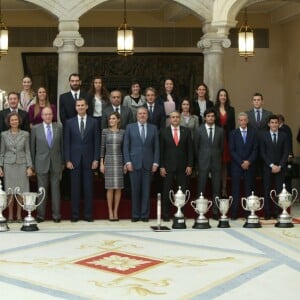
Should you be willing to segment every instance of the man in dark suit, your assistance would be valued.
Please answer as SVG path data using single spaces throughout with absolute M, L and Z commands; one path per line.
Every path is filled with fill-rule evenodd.
M 52 123 L 53 117 L 53 110 L 49 107 L 45 107 L 42 111 L 41 116 L 43 120 L 43 123 L 33 126 L 31 132 L 31 153 L 33 165 L 37 176 L 38 187 L 44 187 L 46 191 L 46 195 L 44 200 L 41 205 L 38 206 L 37 211 L 37 221 L 40 222 L 44 221 L 49 185 L 49 180 L 51 184 L 52 216 L 53 221 L 57 223 L 61 221 L 60 204 L 60 181 L 63 163 L 63 139 L 62 126 L 57 123 Z
M 137 109 L 137 123 L 128 124 L 125 132 L 123 149 L 125 165 L 130 176 L 132 196 L 132 223 L 141 220 L 144 222 L 149 222 L 150 206 L 150 187 L 152 174 L 157 171 L 159 164 L 159 145 L 158 132 L 156 126 L 147 122 L 148 112 L 144 106 Z
M 273 113 L 267 110 L 263 109 L 263 96 L 262 94 L 258 92 L 254 94 L 252 99 L 253 109 L 247 111 L 247 113 L 249 121 L 249 126 L 257 130 L 267 130 L 268 128 L 268 120 L 270 115 Z
M 0 112 L 0 132 L 10 129 L 6 123 L 6 119 L 9 113 L 13 112 L 11 111 L 16 111 L 19 115 L 20 116 L 22 121 L 21 128 L 23 130 L 28 131 L 30 130 L 29 123 L 28 113 L 27 112 L 23 110 L 18 108 L 20 97 L 19 99 L 19 94 L 15 92 L 10 92 L 8 95 L 8 102 L 9 108 L 5 109 Z
M 247 126 L 248 124 L 248 115 L 243 112 L 239 114 L 238 119 L 239 128 L 235 129 L 230 132 L 229 141 L 229 149 L 231 157 L 231 166 L 232 188 L 232 192 L 233 202 L 231 208 L 231 219 L 236 220 L 238 216 L 238 211 L 240 200 L 240 187 L 241 179 L 243 179 L 245 196 L 247 197 L 251 195 L 252 191 L 254 191 L 254 186 L 255 172 L 254 163 L 256 159 L 258 151 L 258 140 L 256 131 L 252 128 Z
M 263 172 L 264 199 L 265 201 L 264 203 L 265 219 L 270 219 L 271 215 L 270 202 L 271 202 L 270 195 L 270 191 L 272 187 L 273 180 L 275 184 L 276 194 L 279 194 L 281 191 L 283 186 L 286 166 L 289 154 L 289 146 L 288 139 L 287 135 L 283 132 L 279 131 L 279 127 L 278 116 L 274 115 L 270 115 L 268 125 L 270 130 L 265 132 L 261 134 L 260 139 L 260 153 L 264 163 Z M 275 206 L 273 217 L 277 219 L 278 212 L 278 208 L 279 207 Z
M 66 162 L 66 167 L 70 170 L 71 178 L 71 205 L 72 209 L 71 222 L 78 222 L 80 214 L 79 210 L 80 198 L 81 192 L 80 194 L 81 185 L 83 188 L 84 204 L 84 220 L 91 222 L 93 221 L 93 213 L 92 209 L 93 195 L 93 170 L 97 170 L 100 151 L 100 136 L 99 127 L 97 121 L 86 114 L 88 109 L 87 100 L 79 98 L 76 102 L 76 106 L 77 116 L 66 121 L 64 135 L 64 158 Z
M 165 111 L 163 106 L 157 104 L 156 101 L 157 94 L 155 89 L 152 87 L 148 87 L 145 91 L 146 102 L 143 107 L 146 107 L 148 111 L 148 118 L 147 122 L 148 122 L 157 126 L 158 132 L 161 128 L 165 128 L 166 123 L 165 116 L 166 116 Z
M 82 83 L 80 77 L 80 75 L 76 73 L 72 73 L 69 77 L 69 82 L 71 90 L 68 92 L 61 94 L 59 98 L 59 107 L 60 119 L 64 127 L 66 120 L 67 120 L 76 116 L 77 114 L 75 107 L 75 103 L 77 99 L 82 98 L 80 99 L 85 99 L 88 101 L 89 96 L 88 98 L 87 94 L 80 90 L 81 84 Z
M 170 221 L 170 210 L 171 204 L 169 198 L 169 194 L 173 181 L 176 181 L 176 185 L 181 187 L 184 194 L 188 186 L 189 178 L 192 172 L 193 160 L 193 147 L 190 129 L 180 126 L 180 113 L 174 110 L 169 116 L 171 125 L 165 128 L 161 129 L 160 134 L 160 174 L 163 178 L 162 208 L 162 216 L 164 221 Z
M 215 204 L 215 198 L 220 195 L 221 175 L 222 161 L 222 156 L 224 140 L 224 132 L 222 128 L 215 125 L 216 114 L 214 108 L 210 108 L 205 111 L 204 116 L 205 124 L 203 124 L 198 128 L 196 130 L 194 136 L 195 153 L 198 164 L 198 169 L 199 173 L 198 178 L 198 196 L 201 192 L 205 197 L 206 183 L 210 172 L 211 175 L 212 190 L 213 204 L 213 218 L 218 220 L 218 210 Z
M 133 118 L 132 111 L 127 107 L 121 105 L 122 101 L 122 95 L 121 91 L 117 90 L 113 90 L 110 94 L 110 99 L 111 105 L 108 105 L 104 110 L 102 116 L 102 128 L 108 128 L 108 116 L 113 112 L 117 112 L 120 114 L 121 118 L 121 123 L 120 128 L 122 129 L 126 129 L 127 124 L 133 123 Z

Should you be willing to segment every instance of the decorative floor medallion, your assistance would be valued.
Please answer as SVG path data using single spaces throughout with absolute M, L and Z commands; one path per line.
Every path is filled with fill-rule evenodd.
M 106 253 L 75 262 L 77 264 L 89 267 L 107 271 L 124 275 L 129 275 L 159 264 L 164 262 L 160 260 L 147 258 L 145 257 L 118 252 L 106 252 Z

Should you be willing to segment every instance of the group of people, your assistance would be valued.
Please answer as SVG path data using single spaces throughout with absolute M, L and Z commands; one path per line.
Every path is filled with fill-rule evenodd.
M 93 222 L 93 177 L 96 170 L 104 174 L 109 221 L 119 221 L 118 212 L 122 189 L 129 183 L 123 178 L 129 176 L 131 189 L 131 222 L 149 222 L 151 185 L 154 176 L 159 179 L 158 188 L 162 194 L 162 217 L 165 222 L 170 221 L 171 213 L 169 192 L 173 185 L 180 186 L 183 192 L 189 188 L 192 176 L 197 178 L 197 196 L 206 194 L 207 180 L 211 179 L 212 197 L 228 197 L 227 181 L 229 166 L 232 180 L 231 191 L 234 200 L 231 209 L 231 219 L 237 219 L 240 200 L 240 187 L 243 180 L 245 196 L 250 196 L 255 189 L 255 177 L 258 171 L 263 179 L 263 190 L 265 201 L 265 219 L 277 216 L 278 212 L 271 209 L 269 194 L 274 182 L 277 193 L 281 191 L 288 159 L 292 156 L 292 138 L 290 128 L 284 124 L 282 116 L 275 115 L 263 108 L 263 96 L 259 93 L 255 93 L 252 100 L 253 108 L 246 112 L 239 113 L 237 117 L 237 129 L 235 111 L 231 104 L 227 90 L 219 89 L 215 103 L 210 100 L 207 86 L 203 82 L 196 87 L 197 98 L 192 101 L 186 97 L 182 99 L 177 95 L 171 78 L 165 79 L 163 92 L 158 96 L 155 88 L 147 87 L 143 96 L 139 82 L 132 81 L 131 92 L 123 99 L 121 91 L 117 89 L 108 92 L 101 76 L 94 77 L 88 93 L 81 91 L 81 80 L 79 74 L 74 73 L 69 76 L 70 91 L 59 96 L 59 115 L 61 123 L 57 123 L 57 107 L 49 101 L 46 88 L 41 87 L 34 93 L 31 88 L 32 80 L 26 75 L 23 80 L 24 89 L 20 94 L 12 92 L 8 94 L 8 107 L 3 109 L 0 114 L 1 149 L 0 154 L 0 176 L 4 178 L 5 189 L 19 187 L 23 193 L 29 190 L 29 177 L 36 173 L 38 186 L 44 186 L 47 194 L 51 183 L 52 217 L 54 222 L 60 222 L 60 183 L 62 178 L 64 187 L 70 191 L 71 205 L 71 222 L 82 220 Z M 37 222 L 45 221 L 46 200 L 37 209 Z M 7 221 L 12 222 L 14 218 L 13 211 L 14 201 L 10 202 Z M 212 217 L 218 219 L 218 208 L 213 204 Z M 18 206 L 16 220 L 21 222 L 21 210 Z M 80 209 L 81 197 L 85 205 L 82 213 Z

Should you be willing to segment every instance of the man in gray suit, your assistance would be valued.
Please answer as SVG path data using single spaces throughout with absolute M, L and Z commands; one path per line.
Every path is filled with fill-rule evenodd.
M 121 117 L 121 121 L 120 128 L 125 130 L 127 125 L 134 122 L 133 117 L 131 110 L 127 107 L 121 105 L 122 101 L 122 96 L 121 91 L 117 90 L 113 90 L 110 95 L 110 99 L 111 105 L 108 105 L 104 110 L 102 116 L 102 128 L 108 128 L 108 115 L 109 117 L 112 112 L 117 112 L 119 113 Z
M 195 152 L 195 156 L 197 160 L 198 164 L 198 169 L 199 173 L 198 180 L 198 196 L 201 192 L 205 197 L 206 182 L 210 172 L 211 176 L 213 208 L 213 218 L 218 220 L 218 211 L 215 202 L 215 197 L 220 195 L 221 178 L 222 156 L 224 140 L 224 132 L 222 128 L 215 125 L 215 120 L 216 116 L 214 108 L 209 108 L 204 112 L 204 116 L 205 124 L 203 124 L 198 128 L 196 129 L 194 137 Z
M 32 160 L 37 176 L 38 187 L 44 187 L 46 191 L 46 198 L 43 202 L 37 209 L 37 221 L 40 222 L 44 221 L 45 217 L 46 201 L 48 193 L 49 179 L 51 184 L 52 212 L 52 217 L 54 222 L 59 223 L 61 219 L 60 208 L 60 181 L 63 163 L 63 146 L 62 127 L 56 123 L 52 123 L 53 115 L 51 108 L 45 107 L 42 111 L 41 116 L 43 120 L 43 123 L 33 126 L 31 132 L 31 152 Z

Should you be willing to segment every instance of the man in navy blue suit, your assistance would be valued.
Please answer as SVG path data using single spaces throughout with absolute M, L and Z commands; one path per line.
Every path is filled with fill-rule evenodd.
M 268 125 L 270 129 L 262 134 L 261 133 L 260 140 L 260 153 L 264 163 L 263 170 L 263 174 L 264 198 L 265 202 L 264 203 L 265 219 L 267 220 L 271 218 L 270 200 L 270 191 L 272 188 L 273 180 L 275 184 L 276 194 L 280 193 L 282 189 L 284 181 L 285 171 L 289 154 L 289 143 L 288 138 L 285 132 L 279 130 L 279 125 L 278 116 L 274 115 L 270 115 Z M 273 215 L 274 218 L 277 218 L 278 212 L 278 208 L 276 204 Z
M 86 114 L 88 109 L 87 100 L 79 98 L 76 102 L 76 106 L 77 116 L 66 121 L 64 139 L 64 156 L 66 163 L 66 167 L 70 170 L 71 178 L 71 209 L 72 207 L 71 218 L 71 222 L 78 222 L 80 215 L 79 208 L 80 204 L 81 186 L 83 187 L 84 205 L 84 221 L 93 222 L 93 212 L 92 208 L 93 196 L 93 170 L 97 169 L 100 152 L 100 136 L 99 127 L 97 121 Z
M 238 216 L 238 211 L 240 200 L 240 185 L 241 179 L 243 179 L 244 185 L 244 192 L 246 197 L 250 196 L 252 191 L 254 191 L 255 165 L 254 163 L 256 159 L 258 151 L 258 140 L 256 131 L 252 128 L 248 126 L 248 115 L 243 112 L 239 114 L 238 119 L 239 128 L 235 129 L 230 133 L 229 140 L 229 148 L 231 156 L 231 166 L 232 188 L 232 192 L 233 202 L 231 208 L 231 219 L 235 220 Z
M 132 222 L 136 222 L 140 220 L 147 222 L 149 221 L 150 207 L 150 187 L 152 174 L 156 172 L 159 165 L 159 143 L 158 132 L 156 126 L 147 122 L 148 116 L 148 110 L 144 107 L 137 108 L 137 123 L 132 123 L 127 125 L 124 138 L 124 143 L 123 147 L 124 159 L 125 164 L 130 176 L 132 195 Z

